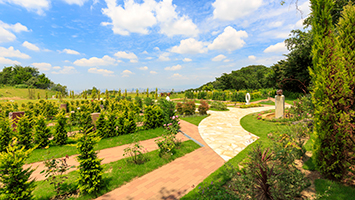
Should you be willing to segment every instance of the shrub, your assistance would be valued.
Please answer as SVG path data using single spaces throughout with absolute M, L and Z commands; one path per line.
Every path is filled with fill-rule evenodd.
M 29 168 L 25 169 L 23 168 L 25 161 L 29 156 L 34 149 L 25 150 L 24 146 L 21 148 L 16 138 L 14 138 L 8 146 L 6 152 L 0 152 L 0 181 L 1 185 L 0 190 L 1 197 L 10 200 L 14 199 L 29 200 L 33 199 L 32 193 L 35 188 L 35 180 L 28 181 L 34 169 Z
M 147 106 L 145 109 L 144 116 L 144 124 L 146 129 L 153 129 L 159 127 L 161 127 L 163 124 L 163 112 L 161 108 L 155 105 L 151 106 Z
M 183 104 L 179 102 L 178 102 L 176 106 L 177 113 L 181 115 L 183 115 Z
M 291 108 L 290 112 L 294 115 L 296 119 L 308 118 L 312 116 L 314 116 L 314 105 L 312 101 L 311 96 L 309 93 L 308 95 L 300 97 L 295 101 L 292 103 L 294 104 Z
M 58 145 L 62 145 L 66 144 L 68 139 L 67 132 L 65 127 L 66 127 L 67 118 L 64 116 L 63 112 L 61 112 L 56 116 L 57 122 L 55 126 L 55 130 L 53 136 L 53 142 L 57 144 Z
M 165 157 L 163 156 L 169 157 L 175 153 L 176 152 L 175 147 L 176 147 L 175 142 L 176 139 L 174 134 L 163 134 L 162 137 L 156 140 L 155 141 L 159 148 L 159 156 L 161 157 Z
M 186 91 L 185 93 L 185 97 L 188 99 L 194 99 L 194 93 L 191 91 Z
M 222 102 L 217 101 L 213 101 L 211 104 L 211 108 L 213 108 L 219 110 L 228 110 L 227 107 L 227 105 Z
M 124 152 L 123 156 L 127 156 L 128 157 L 127 161 L 136 164 L 142 164 L 147 161 L 150 160 L 146 157 L 147 149 L 142 146 L 139 142 L 136 134 L 132 134 L 133 143 L 130 144 L 130 146 L 124 149 Z
M 46 147 L 49 143 L 50 131 L 45 122 L 45 120 L 44 116 L 40 115 L 36 120 L 35 122 L 34 131 L 34 143 L 40 145 L 37 147 L 42 147 L 40 148 Z
M 199 92 L 197 98 L 200 99 L 206 99 L 207 97 L 207 92 Z
M 154 103 L 153 99 L 151 98 L 148 97 L 144 98 L 144 104 L 147 106 L 153 105 Z
M 212 100 L 218 100 L 225 101 L 226 99 L 226 94 L 223 92 L 216 92 L 218 91 L 214 92 L 213 91 Z
M 10 122 L 8 118 L 0 118 L 0 152 L 2 152 L 6 150 L 6 148 L 9 144 L 11 140 L 12 136 L 12 131 L 10 127 Z
M 195 114 L 196 107 L 195 102 L 196 101 L 187 101 L 183 104 L 182 111 L 185 115 L 191 115 Z
M 144 108 L 143 107 L 143 101 L 141 97 L 136 96 L 135 98 L 135 102 L 140 109 Z
M 200 115 L 206 115 L 208 110 L 209 110 L 209 106 L 207 102 L 202 100 L 200 102 L 201 105 L 199 105 L 198 110 Z
M 78 186 L 81 194 L 90 194 L 97 193 L 102 186 L 102 182 L 103 168 L 101 164 L 102 159 L 98 159 L 97 154 L 94 149 L 94 146 L 99 142 L 100 138 L 96 136 L 94 132 L 88 133 L 91 130 L 87 130 L 79 139 L 77 143 L 77 147 L 79 154 L 77 158 L 79 163 L 80 163 L 79 168 L 79 177 L 77 181 L 79 184 Z
M 263 105 L 259 104 L 251 104 L 247 105 L 240 105 L 239 108 L 246 108 L 259 107 L 263 107 Z
M 174 102 L 170 101 L 168 101 L 165 99 L 160 99 L 158 102 L 159 107 L 163 110 L 163 123 L 165 124 L 167 124 L 173 121 L 171 119 L 175 114 L 175 106 Z
M 18 121 L 16 131 L 16 137 L 18 138 L 18 142 L 22 145 L 25 146 L 25 149 L 29 149 L 33 146 L 32 143 L 32 132 L 31 125 L 29 119 L 27 115 L 23 115 Z
M 242 92 L 234 92 L 231 97 L 231 100 L 235 102 L 246 102 L 245 97 L 246 93 Z
M 107 123 L 106 122 L 105 116 L 106 116 L 104 112 L 101 112 L 101 113 L 97 121 L 96 122 L 96 131 L 97 135 L 101 137 L 101 138 L 105 138 L 108 137 Z
M 91 112 L 88 112 L 83 110 L 80 117 L 80 126 L 79 124 L 80 131 L 84 133 L 87 132 L 93 131 L 94 127 L 90 113 Z
M 276 160 L 274 160 L 274 154 L 267 149 L 262 152 L 260 144 L 258 144 L 253 150 L 249 152 L 249 156 L 243 164 L 243 168 L 241 170 L 237 169 L 230 165 L 226 165 L 227 169 L 232 176 L 230 184 L 231 185 L 231 189 L 235 191 L 237 196 L 241 199 L 293 199 L 300 196 L 301 191 L 310 185 L 309 181 L 305 177 L 299 170 L 292 166 L 285 168 L 283 164 Z

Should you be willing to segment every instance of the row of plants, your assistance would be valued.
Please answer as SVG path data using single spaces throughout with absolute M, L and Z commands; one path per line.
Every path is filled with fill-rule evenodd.
M 246 108 L 259 107 L 263 107 L 263 105 L 259 104 L 250 104 L 246 105 L 239 105 L 239 108 Z

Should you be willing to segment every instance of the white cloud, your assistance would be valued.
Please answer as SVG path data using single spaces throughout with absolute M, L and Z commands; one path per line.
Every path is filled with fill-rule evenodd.
M 284 21 L 275 21 L 270 23 L 269 22 L 268 27 L 273 28 L 279 27 L 283 25 Z
M 0 20 L 0 43 L 5 42 L 10 42 L 15 40 L 16 38 L 16 37 L 11 31 L 18 33 L 18 32 L 25 31 L 27 32 L 28 31 L 27 27 L 22 25 L 23 24 L 17 23 L 13 25 L 5 23 Z M 1 0 L 0 0 L 0 4 L 1 2 Z
M 34 44 L 30 43 L 27 41 L 26 41 L 21 45 L 27 48 L 28 49 L 35 51 L 39 51 L 40 50 L 39 47 L 38 47 Z
M 177 65 L 170 67 L 166 67 L 164 68 L 165 70 L 174 71 L 182 69 L 182 66 L 178 64 L 179 65 Z
M 253 55 L 251 55 L 247 57 L 249 58 L 247 59 L 252 60 L 256 60 L 256 57 Z
M 147 51 L 143 51 L 142 54 L 148 54 L 148 52 Z
M 219 31 L 214 31 L 210 34 L 215 35 L 216 35 L 221 32 Z
M 193 38 L 188 38 L 190 39 L 181 40 L 179 46 L 174 46 L 170 51 L 175 53 L 184 54 L 189 54 L 206 53 L 207 51 L 207 50 L 204 43 L 196 40 Z
M 72 66 L 63 66 L 63 69 L 58 71 L 54 71 L 51 73 L 56 74 L 75 74 L 79 72 Z M 52 68 L 54 69 L 58 69 L 59 68 L 60 70 L 60 67 L 58 66 Z
M 184 58 L 183 61 L 186 62 L 191 62 L 193 60 L 189 58 Z
M 138 68 L 141 70 L 148 70 L 148 67 L 146 66 Z
M 214 8 L 213 15 L 214 19 L 218 19 L 228 21 L 233 21 L 237 19 L 245 16 L 248 15 L 257 9 L 262 5 L 262 0 L 216 0 L 212 5 L 215 9 Z
M 65 49 L 62 51 L 60 51 L 67 54 L 76 55 L 80 55 L 80 53 L 74 50 L 69 49 Z
M 3 65 L 20 65 L 21 63 L 20 62 L 9 59 L 2 57 L 0 57 L 0 64 Z
M 84 58 L 74 61 L 74 64 L 78 66 L 86 66 L 91 67 L 98 66 L 102 66 L 117 65 L 116 61 L 115 59 L 110 57 L 111 56 L 104 55 L 103 58 L 92 57 L 89 59 Z
M 157 74 L 157 72 L 155 71 L 150 71 L 150 74 Z
M 42 15 L 44 14 L 44 10 L 48 10 L 50 6 L 50 0 L 0 0 L 0 3 L 6 3 L 18 5 L 25 8 L 29 11 L 35 11 L 37 14 Z
M 240 38 L 244 38 L 248 37 L 248 34 L 244 31 L 237 31 L 233 28 L 230 26 L 229 26 L 225 28 L 223 33 L 222 33 L 214 40 L 212 44 L 208 45 L 208 49 L 215 50 L 222 50 L 233 51 L 242 47 L 245 45 L 245 41 Z
M 156 18 L 160 23 L 160 33 L 164 34 L 170 37 L 176 35 L 192 36 L 193 37 L 198 35 L 199 31 L 197 27 L 188 16 L 181 16 L 181 18 L 175 10 L 177 6 L 172 4 L 172 0 L 164 0 L 160 2 L 159 2 L 156 7 Z
M 155 47 L 152 49 L 159 51 L 160 51 L 159 47 Z
M 146 57 L 147 60 L 149 60 L 153 59 L 153 57 Z
M 281 42 L 274 45 L 271 45 L 263 51 L 265 52 L 263 53 L 281 52 L 286 52 L 288 51 L 286 47 L 284 42 Z
M 132 73 L 132 72 L 128 70 L 124 70 L 121 74 L 122 74 L 122 77 L 130 77 L 128 76 L 135 73 Z
M 225 60 L 222 61 L 224 62 L 228 62 L 233 61 L 229 59 L 225 59 Z
M 89 0 L 63 0 L 70 5 L 75 4 L 80 6 L 85 5 L 83 4 Z M 94 3 L 95 5 L 95 2 Z
M 109 70 L 103 69 L 93 68 L 92 68 L 88 69 L 88 71 L 89 73 L 100 74 L 104 76 L 113 76 L 114 72 Z
M 41 71 L 47 71 L 51 69 L 51 65 L 50 63 L 46 63 L 42 62 L 43 63 L 32 63 L 33 66 Z
M 159 56 L 158 60 L 163 61 L 170 61 L 170 60 L 169 56 L 168 58 L 169 54 L 168 52 L 165 52 Z
M 115 34 L 125 35 L 129 35 L 130 32 L 145 34 L 148 34 L 148 30 L 147 28 L 152 26 L 157 23 L 156 19 L 153 13 L 153 11 L 157 3 L 153 0 L 145 0 L 143 4 L 136 3 L 132 0 L 124 0 L 124 8 L 120 6 L 117 6 L 116 0 L 105 0 L 107 4 L 107 8 L 102 9 L 102 13 L 108 17 L 113 21 L 111 22 L 106 22 L 100 23 L 105 26 L 107 25 L 111 25 L 112 29 Z
M 219 55 L 211 59 L 213 61 L 221 61 L 227 57 L 222 54 Z
M 62 69 L 61 68 L 60 66 L 54 66 L 53 69 L 58 70 Z
M 176 79 L 187 79 L 187 77 L 185 77 L 179 74 L 180 73 L 176 73 L 172 75 L 171 78 Z
M 129 59 L 131 63 L 132 62 L 139 62 L 137 61 L 138 59 L 138 58 L 135 54 L 131 52 L 132 53 L 127 53 L 123 51 L 119 51 L 113 55 L 116 56 L 118 58 Z
M 18 50 L 14 50 L 14 49 L 11 45 L 8 49 L 3 47 L 0 47 L 0 57 L 15 57 L 24 59 L 28 59 L 31 58 L 29 55 L 22 53 Z

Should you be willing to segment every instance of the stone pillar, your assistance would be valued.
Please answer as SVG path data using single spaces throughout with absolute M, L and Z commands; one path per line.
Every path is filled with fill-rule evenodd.
M 98 119 L 100 115 L 100 113 L 91 113 L 92 122 L 94 125 L 96 130 L 96 122 Z
M 285 96 L 283 95 L 276 95 L 275 98 L 275 118 L 284 118 L 285 106 Z
M 20 118 L 26 113 L 22 111 L 18 111 L 20 112 L 10 112 L 9 114 L 9 118 L 11 122 L 11 128 L 14 130 L 12 131 L 16 131 L 17 123 L 19 119 Z

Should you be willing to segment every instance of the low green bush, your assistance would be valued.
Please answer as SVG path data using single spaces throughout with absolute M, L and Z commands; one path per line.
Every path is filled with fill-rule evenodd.
M 146 129 L 151 129 L 155 128 L 160 127 L 163 125 L 163 111 L 160 107 L 155 105 L 153 105 L 145 107 L 144 116 L 144 125 Z
M 263 107 L 263 105 L 259 104 L 251 104 L 247 105 L 240 105 L 239 108 L 246 108 L 259 107 Z
M 211 101 L 211 108 L 213 108 L 219 110 L 228 110 L 227 107 L 227 105 L 222 102 L 217 101 L 213 101 L 212 103 Z
M 191 115 L 195 114 L 196 107 L 195 102 L 196 101 L 185 101 L 187 102 L 183 103 L 182 109 L 182 113 L 185 115 Z
M 208 110 L 209 110 L 209 106 L 207 102 L 205 101 L 201 101 L 200 104 L 202 105 L 199 105 L 198 110 L 200 115 L 206 115 Z

